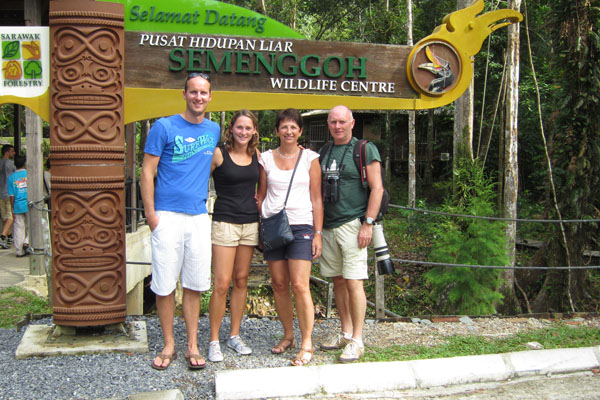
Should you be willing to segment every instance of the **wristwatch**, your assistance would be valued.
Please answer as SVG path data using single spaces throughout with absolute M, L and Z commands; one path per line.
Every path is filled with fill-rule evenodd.
M 369 225 L 373 225 L 374 223 L 374 219 L 370 217 L 366 217 L 365 220 L 365 222 Z

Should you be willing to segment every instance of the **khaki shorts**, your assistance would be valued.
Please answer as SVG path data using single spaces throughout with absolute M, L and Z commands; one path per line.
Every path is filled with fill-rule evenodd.
M 10 197 L 5 198 L 7 199 L 0 199 L 0 214 L 2 218 L 3 221 L 13 218 L 11 205 L 10 198 Z
M 367 260 L 368 254 L 367 247 L 362 249 L 358 247 L 358 234 L 362 224 L 359 219 L 355 219 L 335 228 L 323 230 L 323 239 L 322 254 L 320 258 L 320 272 L 323 277 L 331 277 L 342 276 L 346 279 L 353 279 L 357 280 L 368 279 L 368 267 Z
M 213 244 L 223 246 L 231 246 L 231 247 L 240 245 L 255 246 L 258 244 L 259 237 L 258 228 L 258 222 L 243 224 L 238 224 L 219 221 L 213 221 L 212 224 L 211 235 Z

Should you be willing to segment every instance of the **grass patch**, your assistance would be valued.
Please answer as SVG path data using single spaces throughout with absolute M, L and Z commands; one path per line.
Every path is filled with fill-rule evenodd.
M 0 290 L 0 328 L 13 328 L 26 314 L 47 314 L 52 312 L 51 308 L 48 303 L 47 299 L 41 298 L 27 291 L 17 287 L 9 287 L 4 289 Z
M 475 355 L 504 353 L 527 350 L 526 343 L 531 342 L 537 342 L 543 345 L 544 349 L 590 347 L 600 344 L 600 330 L 588 327 L 571 326 L 563 323 L 557 322 L 546 328 L 524 333 L 520 333 L 510 337 L 499 339 L 494 339 L 478 336 L 455 336 L 447 337 L 447 343 L 436 347 L 431 347 L 412 345 L 393 346 L 382 348 L 366 346 L 365 354 L 361 361 L 400 361 Z

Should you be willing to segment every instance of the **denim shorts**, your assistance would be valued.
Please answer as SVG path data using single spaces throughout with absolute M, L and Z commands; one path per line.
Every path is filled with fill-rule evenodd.
M 264 259 L 268 261 L 285 260 L 291 259 L 306 260 L 312 261 L 312 242 L 314 234 L 312 225 L 305 225 L 292 225 L 290 226 L 294 235 L 294 241 L 287 245 L 281 248 L 273 250 L 264 250 Z

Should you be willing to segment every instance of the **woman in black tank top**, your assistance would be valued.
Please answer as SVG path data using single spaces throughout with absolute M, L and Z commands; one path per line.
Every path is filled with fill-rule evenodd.
M 256 116 L 248 110 L 240 110 L 233 115 L 224 136 L 224 144 L 215 149 L 211 170 L 217 195 L 212 218 L 212 264 L 214 279 L 214 286 L 209 305 L 210 321 L 210 342 L 208 348 L 208 360 L 214 362 L 223 361 L 223 354 L 220 348 L 219 331 L 225 312 L 228 291 L 233 278 L 233 285 L 230 302 L 231 326 L 227 346 L 239 354 L 249 355 L 252 351 L 240 338 L 239 333 L 246 302 L 248 275 L 254 248 L 258 243 L 258 209 L 255 197 L 259 175 L 258 160 L 258 122 Z

